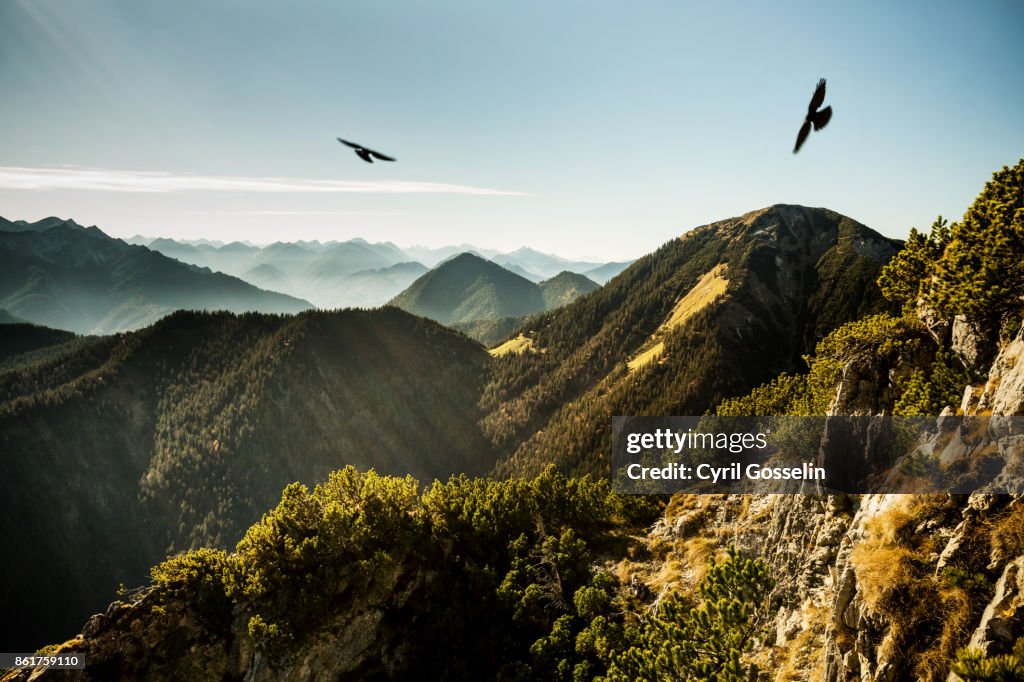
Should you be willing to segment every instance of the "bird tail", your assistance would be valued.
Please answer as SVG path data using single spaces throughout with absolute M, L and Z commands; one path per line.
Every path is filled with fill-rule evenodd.
M 830 105 L 813 114 L 812 119 L 814 130 L 821 130 L 828 124 L 832 116 L 832 109 Z
M 811 130 L 811 121 L 805 121 L 799 131 L 797 140 L 793 151 L 794 155 L 798 152 L 806 140 Z

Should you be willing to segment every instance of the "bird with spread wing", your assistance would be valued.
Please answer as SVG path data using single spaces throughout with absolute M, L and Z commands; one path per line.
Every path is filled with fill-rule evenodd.
M 811 131 L 812 125 L 814 130 L 822 130 L 829 122 L 832 115 L 832 108 L 829 106 L 819 110 L 824 101 L 826 89 L 826 81 L 823 77 L 818 83 L 809 105 L 805 120 L 799 131 L 793 154 L 797 153 L 805 142 Z
M 367 148 L 359 144 L 342 139 L 338 136 L 337 140 L 341 143 L 355 150 L 356 155 L 368 163 L 373 163 L 375 158 L 381 161 L 387 161 L 391 162 L 396 161 L 396 159 Z

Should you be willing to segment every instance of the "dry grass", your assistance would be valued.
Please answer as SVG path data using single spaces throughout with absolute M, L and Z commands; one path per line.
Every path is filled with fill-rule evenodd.
M 987 599 L 971 591 L 980 589 L 961 578 L 956 583 L 944 572 L 937 578 L 934 572 L 934 559 L 939 548 L 934 533 L 917 533 L 916 529 L 924 522 L 947 513 L 945 496 L 909 496 L 891 508 L 865 523 L 866 538 L 854 548 L 851 558 L 856 574 L 858 590 L 867 610 L 882 618 L 888 625 L 879 656 L 907 660 L 917 680 L 944 680 L 958 649 L 966 644 L 980 608 Z M 961 557 L 969 576 L 977 569 L 970 567 L 985 560 L 982 540 Z
M 664 342 L 659 341 L 655 345 L 639 354 L 635 357 L 627 362 L 627 366 L 631 372 L 635 372 L 646 365 L 658 360 L 664 352 Z
M 1018 501 L 1010 505 L 1004 513 L 998 516 L 993 520 L 990 531 L 990 539 L 993 558 L 1003 561 L 1009 560 L 1024 553 L 1024 504 Z
M 522 334 L 521 334 L 488 351 L 493 357 L 499 357 L 510 354 L 522 354 L 528 352 L 534 353 L 537 352 L 533 345 L 533 340 Z
M 918 578 L 912 564 L 913 554 L 910 550 L 902 547 L 883 546 L 875 543 L 861 543 L 854 548 L 851 558 L 855 568 L 858 590 L 870 611 L 885 612 L 891 604 L 894 591 Z
M 919 658 L 915 671 L 918 679 L 937 682 L 947 679 L 950 666 L 958 651 L 970 637 L 973 621 L 971 597 L 964 589 L 948 587 L 938 591 L 939 611 L 933 616 L 944 624 L 942 632 L 937 644 L 923 652 Z
M 667 331 L 678 327 L 695 314 L 715 301 L 725 293 L 729 282 L 723 275 L 726 269 L 726 264 L 719 264 L 703 276 L 699 282 L 683 297 L 676 303 L 669 317 L 661 327 L 661 331 Z
M 634 372 L 660 358 L 664 352 L 664 343 L 661 339 L 670 331 L 682 325 L 695 314 L 713 303 L 725 294 L 729 281 L 724 276 L 727 266 L 722 263 L 703 275 L 696 285 L 676 303 L 668 317 L 652 335 L 649 341 L 652 345 L 627 363 L 630 372 Z
M 781 661 L 774 682 L 803 682 L 824 679 L 825 665 L 826 661 L 824 644 L 826 640 L 824 636 L 828 619 L 828 610 L 812 603 L 807 609 L 807 626 L 803 629 L 791 640 L 775 650 Z

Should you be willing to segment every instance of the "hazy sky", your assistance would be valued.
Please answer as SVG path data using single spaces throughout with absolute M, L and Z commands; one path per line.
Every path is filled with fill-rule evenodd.
M 772 3 L 601 2 L 593 0 L 290 2 L 220 1 L 0 0 L 0 215 L 9 218 L 71 217 L 120 237 L 136 234 L 228 240 L 365 239 L 434 245 L 465 242 L 508 250 L 526 245 L 567 256 L 618 259 L 640 255 L 691 227 L 779 202 L 831 207 L 891 236 L 904 237 L 910 226 L 927 227 L 938 213 L 957 219 L 993 171 L 1024 156 L 1024 2 Z M 795 156 L 790 151 L 818 77 L 827 77 L 833 121 Z M 397 164 L 366 164 L 334 140 L 340 135 L 399 158 Z

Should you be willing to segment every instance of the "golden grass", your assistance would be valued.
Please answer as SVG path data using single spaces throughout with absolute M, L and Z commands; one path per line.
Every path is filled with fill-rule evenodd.
M 806 608 L 806 620 L 808 627 L 802 630 L 782 646 L 775 650 L 781 660 L 774 682 L 799 682 L 823 679 L 826 661 L 824 632 L 827 626 L 828 610 L 816 604 L 809 604 Z
M 993 555 L 1004 561 L 1009 560 L 1024 553 L 1024 505 L 1012 502 L 1005 512 L 993 520 L 990 532 L 990 538 Z
M 719 264 L 703 276 L 699 282 L 682 298 L 675 305 L 669 317 L 660 329 L 664 331 L 673 329 L 681 325 L 692 316 L 715 301 L 724 294 L 729 282 L 723 275 L 726 269 L 726 264 Z
M 627 363 L 630 372 L 634 372 L 660 358 L 664 352 L 664 342 L 660 340 L 666 333 L 682 325 L 695 314 L 713 303 L 725 293 L 730 281 L 724 277 L 727 266 L 722 263 L 703 275 L 696 285 L 676 303 L 668 317 L 651 336 L 650 342 L 655 342 L 646 350 L 640 353 Z
M 641 353 L 627 363 L 629 370 L 633 372 L 658 359 L 664 353 L 664 342 L 659 342 L 647 350 Z
M 526 352 L 536 352 L 533 346 L 533 340 L 523 334 L 519 334 L 518 336 L 505 342 L 498 346 L 488 351 L 493 357 L 499 357 L 510 354 L 522 354 Z

